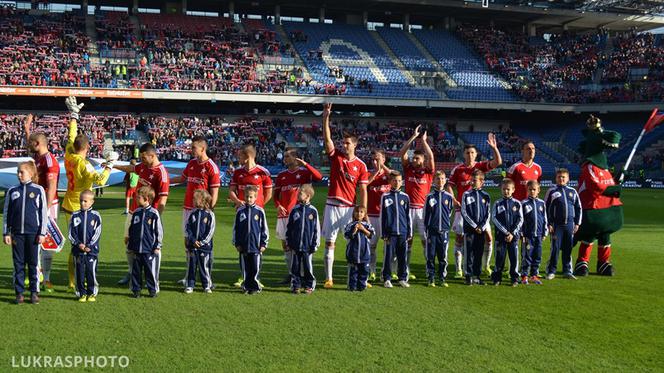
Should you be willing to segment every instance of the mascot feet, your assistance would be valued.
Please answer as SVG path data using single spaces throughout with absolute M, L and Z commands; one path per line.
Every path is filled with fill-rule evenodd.
M 588 276 L 589 272 L 588 263 L 584 261 L 582 261 L 575 264 L 574 275 L 583 277 Z
M 598 263 L 597 270 L 598 275 L 607 276 L 613 276 L 614 274 L 614 269 L 611 263 L 607 262 L 603 262 L 605 263 Z

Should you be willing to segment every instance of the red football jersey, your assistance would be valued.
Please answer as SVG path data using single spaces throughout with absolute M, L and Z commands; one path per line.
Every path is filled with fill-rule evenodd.
M 367 214 L 370 216 L 377 217 L 380 215 L 381 205 L 381 199 L 382 195 L 390 190 L 389 180 L 388 175 L 385 171 L 381 171 L 372 182 L 368 184 L 367 191 Z
M 322 176 L 320 172 L 307 163 L 306 167 L 300 167 L 293 171 L 287 170 L 280 172 L 277 176 L 275 184 L 275 196 L 274 198 L 275 206 L 283 206 L 286 210 L 286 214 L 278 213 L 278 218 L 288 218 L 291 210 L 297 203 L 298 190 L 301 185 L 321 180 Z
M 139 177 L 137 189 L 143 186 L 151 186 L 155 192 L 155 198 L 152 205 L 153 207 L 158 208 L 160 197 L 169 195 L 170 179 L 166 168 L 160 163 L 153 167 L 149 167 L 141 163 L 135 166 L 135 172 Z M 131 205 L 130 212 L 133 212 L 138 206 L 136 198 L 137 194 L 135 193 Z
M 57 184 L 59 179 L 60 169 L 59 165 L 57 160 L 53 154 L 48 152 L 41 156 L 36 156 L 35 161 L 36 166 L 38 173 L 38 184 L 43 187 L 46 193 L 48 193 L 48 181 L 55 179 Z M 55 198 L 53 202 L 58 203 L 57 186 L 56 187 L 56 191 Z
M 425 167 L 415 168 L 411 165 L 409 165 L 404 169 L 405 187 L 405 191 L 409 197 L 411 202 L 410 207 L 417 209 L 424 207 L 425 200 L 430 191 L 433 179 L 434 171 Z
M 462 163 L 453 168 L 450 174 L 448 183 L 455 187 L 457 192 L 456 199 L 460 202 L 464 193 L 472 188 L 471 181 L 473 171 L 478 170 L 485 172 L 491 171 L 488 161 L 483 161 L 481 162 L 477 162 L 471 167 Z
M 253 185 L 257 186 L 258 190 L 256 202 L 257 205 L 262 208 L 264 207 L 264 190 L 267 189 L 272 188 L 272 182 L 270 174 L 268 170 L 260 165 L 258 165 L 247 171 L 245 167 L 238 168 L 234 171 L 230 186 L 237 186 L 237 195 L 239 199 L 244 201 L 244 190 L 246 185 Z
M 342 206 L 352 207 L 355 202 L 357 184 L 368 184 L 368 171 L 365 163 L 356 156 L 352 159 L 348 159 L 345 154 L 335 149 L 328 155 L 330 162 L 330 179 L 328 193 L 328 199 Z
M 184 209 L 194 209 L 193 202 L 193 196 L 195 191 L 199 189 L 210 191 L 211 188 L 220 187 L 220 170 L 211 158 L 203 162 L 200 162 L 196 159 L 191 159 L 183 171 L 182 176 L 187 182 L 187 187 L 185 195 L 184 204 Z
M 579 179 L 579 187 L 578 192 L 581 203 L 583 209 L 600 209 L 622 205 L 620 198 L 601 195 L 608 187 L 616 184 L 609 170 L 598 167 L 591 163 L 587 162 L 582 165 L 581 172 Z
M 542 176 L 542 169 L 539 164 L 533 162 L 533 163 L 530 167 L 519 161 L 518 161 L 509 168 L 507 172 L 507 177 L 511 179 L 515 184 L 515 190 L 513 196 L 516 199 L 520 201 L 524 200 L 528 198 L 527 183 L 530 180 L 535 180 L 540 181 Z

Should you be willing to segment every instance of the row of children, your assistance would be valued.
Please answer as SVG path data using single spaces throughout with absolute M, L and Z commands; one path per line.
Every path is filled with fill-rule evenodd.
M 491 279 L 494 284 L 500 285 L 507 256 L 510 261 L 509 275 L 512 285 L 531 282 L 541 284 L 539 273 L 543 241 L 548 234 L 552 234 L 551 255 L 547 269 L 547 279 L 554 279 L 558 254 L 562 252 L 564 278 L 572 278 L 571 255 L 573 236 L 581 222 L 581 207 L 576 191 L 566 185 L 569 179 L 568 171 L 561 169 L 556 174 L 556 185 L 547 192 L 546 202 L 539 199 L 539 184 L 535 181 L 528 181 L 528 200 L 518 201 L 513 198 L 514 182 L 505 178 L 501 184 L 502 198 L 491 207 L 490 195 L 483 190 L 484 174 L 476 170 L 472 177 L 472 188 L 463 194 L 461 205 L 464 233 L 464 271 L 467 285 L 484 284 L 480 277 L 485 231 L 490 228 L 489 219 L 496 228 L 496 260 Z M 18 166 L 19 185 L 9 189 L 6 194 L 3 216 L 3 241 L 13 247 L 14 281 L 17 303 L 23 303 L 25 270 L 27 264 L 32 303 L 39 303 L 39 290 L 37 264 L 39 248 L 46 234 L 46 208 L 44 190 L 34 182 L 37 172 L 33 162 L 24 162 Z M 132 215 L 126 251 L 134 257 L 130 287 L 133 297 L 140 297 L 144 277 L 150 298 L 159 293 L 159 275 L 163 230 L 159 213 L 151 204 L 156 194 L 150 186 L 138 188 L 136 197 L 139 207 Z M 409 256 L 406 243 L 413 237 L 408 196 L 401 191 L 402 175 L 394 170 L 389 176 L 390 190 L 381 197 L 380 232 L 385 245 L 382 275 L 385 287 L 392 288 L 392 262 L 396 259 L 398 284 L 408 288 Z M 296 253 L 290 269 L 292 292 L 310 294 L 316 288 L 312 258 L 320 243 L 320 227 L 318 210 L 310 203 L 315 191 L 311 185 L 305 184 L 298 190 L 298 203 L 290 213 L 287 226 L 287 246 Z M 86 190 L 80 197 L 81 209 L 73 214 L 69 223 L 69 238 L 76 268 L 76 292 L 81 302 L 95 302 L 98 286 L 96 276 L 102 225 L 101 215 L 93 210 L 94 194 Z M 245 188 L 245 204 L 236 211 L 232 242 L 238 253 L 243 276 L 243 290 L 250 295 L 262 290 L 259 280 L 262 254 L 268 246 L 269 231 L 265 211 L 255 203 L 258 191 L 254 185 Z M 188 269 L 184 293 L 192 293 L 198 274 L 204 291 L 209 294 L 212 290 L 213 238 L 216 226 L 215 215 L 210 208 L 211 197 L 206 190 L 197 190 L 194 196 L 195 209 L 186 224 L 186 240 Z M 434 190 L 426 197 L 425 222 L 427 235 L 425 249 L 427 278 L 430 286 L 435 286 L 435 264 L 437 260 L 440 285 L 446 286 L 448 244 L 454 200 L 452 195 L 445 191 L 446 177 L 444 172 L 437 171 L 434 180 Z M 348 289 L 361 291 L 372 285 L 367 282 L 371 258 L 370 241 L 376 231 L 369 222 L 365 208 L 357 206 L 353 212 L 353 220 L 343 228 L 347 241 Z M 523 265 L 519 273 L 518 242 L 523 242 L 522 252 Z

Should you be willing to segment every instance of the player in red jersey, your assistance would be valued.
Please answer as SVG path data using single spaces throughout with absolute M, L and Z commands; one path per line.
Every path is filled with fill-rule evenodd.
M 392 170 L 385 165 L 386 156 L 383 150 L 376 149 L 372 151 L 372 162 L 373 168 L 368 180 L 367 193 L 367 213 L 370 224 L 374 227 L 375 233 L 370 240 L 370 253 L 371 251 L 369 281 L 375 281 L 376 277 L 376 263 L 377 257 L 376 252 L 378 243 L 381 237 L 381 223 L 380 219 L 381 205 L 381 201 L 382 195 L 390 190 L 389 175 Z
M 214 209 L 218 199 L 219 189 L 221 185 L 219 168 L 212 159 L 208 158 L 207 151 L 208 147 L 206 139 L 201 136 L 197 136 L 192 139 L 191 148 L 192 159 L 188 163 L 180 176 L 175 177 L 170 181 L 174 184 L 178 184 L 186 182 L 186 188 L 182 218 L 182 227 L 183 235 L 186 237 L 186 225 L 192 212 L 195 208 L 193 202 L 193 196 L 195 191 L 200 189 L 205 190 L 211 195 L 212 199 L 209 208 Z M 184 278 L 178 282 L 185 286 L 186 277 L 186 273 Z M 187 261 L 190 257 L 186 255 Z M 186 238 L 185 239 L 185 248 L 186 246 Z
M 271 176 L 268 170 L 256 163 L 256 147 L 252 144 L 244 144 L 238 152 L 239 167 L 234 170 L 230 185 L 229 200 L 234 203 L 236 209 L 245 204 L 244 190 L 247 185 L 254 185 L 257 189 L 257 196 L 255 204 L 262 208 L 272 199 L 273 191 L 273 186 Z M 242 287 L 243 278 L 240 276 L 237 281 L 233 284 L 236 287 Z
M 344 134 L 343 139 L 343 151 L 336 150 L 332 138 L 329 120 L 332 107 L 330 103 L 324 105 L 322 117 L 323 125 L 324 146 L 330 162 L 330 179 L 323 223 L 322 234 L 326 240 L 324 263 L 326 277 L 324 288 L 333 288 L 333 270 L 335 243 L 338 232 L 343 229 L 345 225 L 351 222 L 353 207 L 355 203 L 356 191 L 359 186 L 359 205 L 366 208 L 367 200 L 368 171 L 365 163 L 354 155 L 358 142 L 356 135 Z
M 284 256 L 289 272 L 292 264 L 293 253 L 289 249 L 286 242 L 286 231 L 289 215 L 292 209 L 297 203 L 297 198 L 299 187 L 304 184 L 309 184 L 322 180 L 322 176 L 320 172 L 308 163 L 298 157 L 298 153 L 296 148 L 288 148 L 284 153 L 283 163 L 288 168 L 277 175 L 274 190 L 274 201 L 277 212 L 277 219 L 276 230 L 277 236 L 282 242 L 282 247 L 284 251 Z M 291 280 L 291 276 L 289 274 L 282 284 L 289 284 Z
M 127 173 L 133 172 L 137 174 L 139 178 L 137 188 L 144 186 L 151 186 L 155 192 L 155 198 L 152 205 L 162 214 L 166 206 L 170 187 L 170 179 L 167 170 L 159 160 L 155 147 L 150 143 L 144 143 L 139 150 L 139 156 L 141 161 L 138 165 L 115 166 L 114 168 Z M 131 204 L 129 213 L 126 218 L 125 223 L 124 238 L 126 246 L 128 240 L 128 233 L 133 211 L 138 207 L 135 193 L 134 198 Z M 134 257 L 132 253 L 127 253 L 128 268 L 129 268 L 127 275 L 117 283 L 123 285 L 127 284 L 129 280 Z M 157 266 L 160 267 L 161 253 L 158 256 Z M 158 267 L 155 273 L 159 273 Z
M 48 215 L 56 221 L 57 221 L 59 209 L 59 203 L 57 191 L 60 169 L 57 159 L 53 155 L 48 149 L 48 141 L 46 136 L 42 133 L 31 133 L 31 125 L 33 121 L 33 115 L 29 113 L 24 123 L 24 129 L 29 152 L 33 154 L 38 174 L 38 184 L 45 190 Z M 54 251 L 40 249 L 38 269 L 43 277 L 44 286 L 47 292 L 53 292 L 53 286 L 50 280 L 50 274 L 52 266 Z
M 255 204 L 262 208 L 272 199 L 273 187 L 271 176 L 268 170 L 256 163 L 256 150 L 253 144 L 244 144 L 238 152 L 238 155 L 240 167 L 234 170 L 230 186 L 229 199 L 234 203 L 236 208 L 244 205 L 244 190 L 246 185 L 255 185 L 258 189 L 257 198 Z
M 471 182 L 472 178 L 472 174 L 475 170 L 479 170 L 485 173 L 501 165 L 502 159 L 498 149 L 496 139 L 493 133 L 488 134 L 487 142 L 493 153 L 493 159 L 486 161 L 476 162 L 477 150 L 475 146 L 467 143 L 464 147 L 464 163 L 458 165 L 452 169 L 446 190 L 455 197 L 455 213 L 453 229 L 456 234 L 455 249 L 456 273 L 456 277 L 461 279 L 464 275 L 462 272 L 462 262 L 463 256 L 462 252 L 464 243 L 463 236 L 463 219 L 460 212 L 461 199 L 464 192 L 472 188 Z M 486 229 L 487 234 L 483 259 L 483 269 L 490 271 L 489 266 L 492 250 L 492 238 L 490 229 Z M 456 187 L 456 193 L 452 189 Z
M 412 159 L 409 159 L 408 152 L 411 146 L 420 135 L 421 126 L 418 125 L 413 134 L 404 144 L 399 154 L 404 172 L 405 184 L 405 192 L 409 196 L 411 204 L 409 213 L 411 218 L 413 231 L 419 233 L 422 244 L 424 256 L 426 257 L 425 247 L 426 237 L 426 230 L 424 222 L 424 205 L 426 197 L 430 191 L 435 170 L 435 163 L 434 154 L 427 141 L 427 134 L 425 130 L 421 135 L 421 149 L 416 149 L 413 153 Z M 412 246 L 413 238 L 408 244 L 407 261 L 409 264 L 412 251 Z M 409 279 L 415 279 L 414 274 L 409 274 Z
M 507 175 L 508 178 L 512 179 L 515 185 L 515 190 L 512 196 L 519 201 L 522 201 L 528 198 L 527 183 L 530 180 L 534 180 L 541 181 L 542 173 L 542 169 L 540 165 L 534 162 L 536 150 L 534 143 L 530 142 L 525 142 L 522 147 L 522 160 L 513 164 L 508 170 Z

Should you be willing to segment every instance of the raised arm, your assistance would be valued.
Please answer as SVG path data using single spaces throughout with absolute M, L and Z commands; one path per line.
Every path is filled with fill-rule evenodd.
M 31 125 L 33 121 L 33 114 L 28 114 L 25 119 L 23 126 L 25 134 L 26 140 L 26 145 L 29 150 L 29 146 L 31 131 Z
M 402 163 L 402 167 L 405 169 L 408 164 L 408 158 L 407 153 L 410 148 L 411 145 L 419 135 L 419 130 L 420 132 L 421 125 L 418 125 L 414 131 L 413 135 L 405 142 L 401 149 L 399 154 L 399 158 L 400 158 Z
M 330 125 L 329 120 L 331 112 L 332 104 L 327 102 L 323 107 L 322 121 L 323 127 L 324 144 L 325 150 L 328 155 L 334 151 L 334 143 L 332 139 Z
M 426 155 L 425 164 L 425 168 L 431 170 L 435 170 L 435 161 L 434 154 L 431 148 L 428 143 L 427 138 L 427 132 L 425 131 L 422 136 L 422 146 L 424 151 Z
M 493 159 L 488 163 L 490 169 L 494 169 L 502 164 L 502 160 L 501 155 L 498 148 L 497 143 L 495 136 L 495 134 L 491 133 L 488 134 L 487 142 L 492 151 L 493 155 Z

